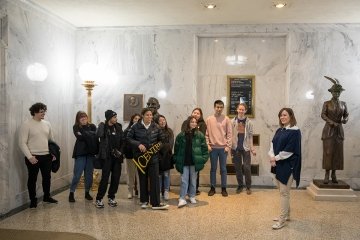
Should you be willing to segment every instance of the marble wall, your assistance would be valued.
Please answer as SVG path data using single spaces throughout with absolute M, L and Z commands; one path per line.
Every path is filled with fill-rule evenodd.
M 170 126 L 178 133 L 182 122 L 195 106 L 203 107 L 205 116 L 211 114 L 213 101 L 226 96 L 226 75 L 251 74 L 256 75 L 256 114 L 254 121 L 256 133 L 260 134 L 260 143 L 257 156 L 252 161 L 260 164 L 260 176 L 252 178 L 255 185 L 273 185 L 267 154 L 270 142 L 278 123 L 277 114 L 280 108 L 286 106 L 294 108 L 299 125 L 303 133 L 303 166 L 301 187 L 306 187 L 313 178 L 322 178 L 324 173 L 321 168 L 322 156 L 321 133 L 324 123 L 320 116 L 322 103 L 331 97 L 327 90 L 332 85 L 322 75 L 329 75 L 338 78 L 346 89 L 341 99 L 348 103 L 350 114 L 350 121 L 345 127 L 345 170 L 338 173 L 339 178 L 346 180 L 354 188 L 359 188 L 359 149 L 356 144 L 358 127 L 356 121 L 359 116 L 355 91 L 359 90 L 359 75 L 357 74 L 359 62 L 359 26 L 335 24 L 320 25 L 312 24 L 285 24 L 281 25 L 228 25 L 208 26 L 134 27 L 110 29 L 78 29 L 77 40 L 76 69 L 84 62 L 90 61 L 116 73 L 117 77 L 109 83 L 99 81 L 99 85 L 94 91 L 94 113 L 96 121 L 102 120 L 104 111 L 109 107 L 122 114 L 122 98 L 124 93 L 143 93 L 146 99 L 151 96 L 157 96 L 158 90 L 165 90 L 168 94 L 166 98 L 160 99 L 161 107 L 160 112 L 166 115 Z M 244 54 L 248 56 L 248 63 L 241 66 L 228 66 L 224 61 L 227 55 Z M 85 108 L 85 93 L 77 83 L 79 94 L 74 105 Z M 235 183 L 233 177 L 229 176 L 230 182 Z M 306 93 L 314 99 L 306 98 Z M 78 83 L 80 79 L 76 76 Z
M 203 109 L 205 117 L 213 114 L 213 102 L 217 99 L 223 99 L 226 109 L 227 105 L 227 94 L 228 88 L 227 75 L 255 75 L 255 116 L 252 120 L 254 127 L 255 134 L 259 134 L 260 139 L 260 143 L 257 149 L 257 156 L 252 157 L 252 164 L 259 164 L 260 177 L 253 177 L 252 181 L 254 185 L 273 185 L 271 176 L 268 172 L 268 160 L 267 153 L 271 137 L 273 133 L 273 129 L 277 128 L 278 124 L 276 117 L 277 112 L 285 103 L 286 79 L 286 36 L 274 34 L 255 34 L 251 35 L 247 34 L 230 36 L 204 37 L 199 37 L 198 66 L 198 103 Z M 232 175 L 228 177 L 228 184 L 237 185 L 236 177 Z M 239 63 L 237 64 L 231 61 L 233 56 Z M 227 163 L 231 163 L 231 159 L 229 155 Z M 276 94 L 272 93 L 276 89 Z M 217 179 L 220 184 L 220 178 Z
M 226 75 L 252 74 L 256 76 L 256 91 L 254 124 L 256 133 L 260 134 L 260 144 L 257 157 L 252 160 L 260 165 L 260 176 L 252 178 L 255 185 L 273 185 L 266 153 L 278 122 L 277 113 L 282 106 L 293 107 L 303 134 L 303 166 L 301 186 L 307 186 L 312 179 L 324 177 L 321 167 L 322 146 L 321 133 L 324 123 L 320 116 L 322 103 L 331 97 L 327 90 L 332 84 L 322 76 L 327 75 L 339 78 L 346 90 L 340 98 L 347 102 L 350 114 L 349 122 L 345 126 L 345 169 L 338 172 L 338 178 L 346 180 L 353 188 L 360 189 L 359 119 L 360 114 L 358 93 L 360 89 L 359 72 L 360 25 L 346 24 L 325 24 L 235 25 L 107 28 L 92 28 L 76 29 L 54 16 L 37 7 L 18 1 L 0 0 L 0 13 L 8 16 L 8 46 L 5 50 L 6 77 L 1 79 L 0 104 L 3 113 L 0 119 L 0 158 L 1 214 L 27 202 L 26 171 L 17 142 L 17 131 L 21 123 L 30 116 L 28 110 L 29 106 L 36 101 L 42 101 L 48 104 L 47 120 L 52 123 L 56 139 L 62 148 L 62 166 L 60 172 L 53 175 L 53 190 L 69 184 L 73 162 L 71 156 L 74 139 L 71 129 L 76 111 L 86 109 L 86 93 L 79 75 L 79 67 L 89 61 L 102 69 L 93 93 L 93 123 L 103 121 L 105 109 L 112 109 L 119 113 L 119 121 L 123 124 L 123 95 L 129 93 L 144 94 L 145 101 L 152 96 L 158 97 L 161 105 L 159 112 L 167 116 L 169 124 L 178 134 L 182 122 L 196 105 L 202 107 L 206 116 L 212 113 L 213 100 L 226 96 Z M 28 64 L 39 62 L 47 67 L 49 75 L 44 82 L 31 82 L 25 74 Z M 243 54 L 249 57 L 245 65 L 229 66 L 223 61 L 227 55 Z M 305 98 L 308 91 L 313 91 L 313 99 Z M 157 96 L 160 90 L 166 91 L 167 97 Z M 229 176 L 230 181 L 234 182 L 233 176 Z M 215 45 L 214 38 L 219 40 Z
M 54 135 L 62 150 L 62 166 L 59 172 L 52 175 L 52 190 L 68 185 L 72 167 L 71 156 L 73 144 L 72 129 L 74 112 L 73 103 L 75 40 L 74 28 L 37 8 L 18 1 L 2 1 L 2 7 L 8 17 L 8 45 L 6 49 L 6 78 L 1 80 L 1 99 L 6 101 L 1 101 L 1 119 L 5 118 L 5 123 L 1 122 L 1 147 L 7 148 L 2 152 L 0 162 L 4 166 L 0 170 L 0 186 L 6 186 L 1 188 L 1 214 L 28 202 L 27 181 L 27 172 L 23 157 L 18 145 L 18 129 L 22 122 L 31 117 L 28 109 L 35 102 L 45 102 L 49 108 L 45 119 L 51 122 L 54 131 Z M 44 82 L 30 81 L 26 75 L 27 67 L 35 62 L 43 64 L 47 69 L 48 75 Z M 39 176 L 38 193 L 42 196 L 41 179 Z
M 8 26 L 7 17 L 4 9 L 0 9 L 0 29 L 1 27 L 0 36 L 0 113 L 1 111 L 0 120 L 0 169 L 8 169 L 8 163 L 7 159 L 8 153 L 7 131 L 6 110 L 6 102 L 5 73 L 6 68 L 5 63 L 6 55 L 5 55 L 7 44 L 7 32 Z M 4 173 L 0 175 L 0 212 L 4 212 L 6 208 L 6 204 L 8 197 L 5 193 L 9 192 L 8 191 L 8 187 L 7 180 L 9 175 L 8 172 L 4 172 Z M 4 2 L 0 0 L 0 4 L 4 4 Z

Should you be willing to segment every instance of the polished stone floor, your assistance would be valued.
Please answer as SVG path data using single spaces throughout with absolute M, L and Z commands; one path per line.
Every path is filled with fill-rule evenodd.
M 36 210 L 28 209 L 5 219 L 0 222 L 0 228 L 28 229 L 39 230 L 75 232 L 88 234 L 100 240 L 119 239 L 302 239 L 360 239 L 360 201 L 352 202 L 335 202 L 313 201 L 305 190 L 291 190 L 291 221 L 281 230 L 272 230 L 273 219 L 279 212 L 279 195 L 277 189 L 262 189 L 254 188 L 252 196 L 245 193 L 235 194 L 235 189 L 228 189 L 229 197 L 222 197 L 218 188 L 217 193 L 214 197 L 208 197 L 206 192 L 209 188 L 200 188 L 203 192 L 199 195 L 197 204 L 189 204 L 182 209 L 177 209 L 178 188 L 173 186 L 169 202 L 170 206 L 169 210 L 161 210 L 141 209 L 138 203 L 138 199 L 127 199 L 127 189 L 125 185 L 121 185 L 119 194 L 117 195 L 118 207 L 112 208 L 106 205 L 104 209 L 96 209 L 92 202 L 86 201 L 83 197 L 83 190 L 77 190 L 75 203 L 67 202 L 68 190 L 55 196 L 60 204 L 48 204 L 40 203 Z M 355 192 L 359 197 L 360 192 Z

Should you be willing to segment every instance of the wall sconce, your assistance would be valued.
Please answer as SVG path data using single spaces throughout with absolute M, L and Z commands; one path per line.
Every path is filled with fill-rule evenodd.
M 46 68 L 43 64 L 35 62 L 35 63 L 29 65 L 27 68 L 26 74 L 28 78 L 32 81 L 36 81 L 40 82 L 44 81 L 47 78 L 48 74 L 47 68 Z
M 97 79 L 98 72 L 97 70 L 97 66 L 93 64 L 89 63 L 84 63 L 86 64 L 81 65 L 79 69 L 79 73 L 80 77 L 84 82 L 82 84 L 85 88 L 87 91 L 87 110 L 88 118 L 89 122 L 92 122 L 92 91 L 96 85 L 95 83 L 95 79 Z

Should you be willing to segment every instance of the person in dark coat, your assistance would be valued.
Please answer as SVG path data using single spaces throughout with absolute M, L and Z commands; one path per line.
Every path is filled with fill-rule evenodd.
M 122 153 L 123 149 L 123 136 L 122 125 L 117 122 L 117 113 L 111 110 L 106 110 L 105 115 L 106 121 L 99 124 L 97 131 L 97 135 L 100 139 L 99 151 L 98 158 L 103 162 L 102 173 L 95 204 L 96 208 L 103 208 L 104 204 L 102 200 L 107 190 L 109 178 L 111 174 L 110 186 L 108 192 L 108 204 L 112 207 L 116 207 L 117 203 L 115 199 L 115 195 L 118 189 L 123 159 Z
M 195 197 L 196 191 L 196 176 L 197 172 L 204 168 L 204 166 L 209 157 L 208 148 L 206 142 L 205 137 L 197 128 L 197 118 L 190 116 L 187 121 L 187 127 L 185 131 L 183 131 L 177 135 L 175 144 L 174 153 L 174 158 L 175 164 L 177 171 L 181 173 L 181 181 L 180 196 L 178 206 L 179 208 L 185 206 L 187 203 L 185 199 L 186 194 L 189 193 L 190 201 L 193 205 L 197 202 Z
M 144 154 L 151 155 L 147 150 L 160 142 L 163 142 L 164 138 L 160 129 L 156 123 L 152 121 L 153 117 L 151 109 L 147 108 L 144 108 L 141 113 L 142 119 L 140 120 L 131 127 L 127 135 L 127 139 L 133 147 L 134 154 L 134 158 L 137 159 Z M 141 206 L 144 210 L 148 207 L 149 199 L 153 210 L 158 210 L 167 209 L 169 206 L 160 202 L 159 172 L 159 163 L 158 152 L 151 156 L 143 172 L 139 170 L 140 190 L 140 196 Z M 148 185 L 149 180 L 150 190 L 149 192 Z
M 98 141 L 96 135 L 96 126 L 93 124 L 88 122 L 88 117 L 86 113 L 82 111 L 78 111 L 76 115 L 75 122 L 73 128 L 73 132 L 76 138 L 76 140 L 73 151 L 74 165 L 73 174 L 73 178 L 70 187 L 69 202 L 75 202 L 74 194 L 79 181 L 82 174 L 84 171 L 85 185 L 85 198 L 88 200 L 93 200 L 92 196 L 89 193 L 91 189 L 93 181 L 93 163 L 95 156 L 98 152 L 98 146 L 92 146 L 91 143 L 92 142 Z
M 168 127 L 167 122 L 165 116 L 161 115 L 159 115 L 158 121 L 157 123 L 159 126 L 161 130 L 164 137 L 162 151 L 160 151 L 159 171 L 160 191 L 161 191 L 163 186 L 164 190 L 164 199 L 167 200 L 169 199 L 170 179 L 170 171 L 173 167 L 172 160 L 172 151 L 174 144 L 174 134 L 171 128 Z
M 206 124 L 203 118 L 203 113 L 201 108 L 195 107 L 197 108 L 194 108 L 191 114 L 191 116 L 195 117 L 197 120 L 197 126 L 198 130 L 204 134 L 204 136 L 205 136 L 207 128 Z M 197 172 L 196 189 L 196 195 L 198 195 L 200 194 L 199 187 L 199 175 L 200 171 Z M 182 124 L 181 129 L 181 131 L 185 131 L 187 127 L 188 121 L 189 120 L 185 120 Z
M 301 134 L 300 130 L 296 125 L 296 119 L 293 110 L 290 108 L 282 108 L 278 114 L 280 127 L 276 132 L 271 143 L 270 149 L 268 154 L 270 158 L 271 172 L 275 174 L 280 193 L 280 216 L 274 220 L 278 221 L 271 227 L 274 229 L 279 229 L 285 226 L 285 222 L 290 219 L 290 191 L 293 180 L 296 180 L 296 187 L 298 187 L 300 182 L 301 162 Z

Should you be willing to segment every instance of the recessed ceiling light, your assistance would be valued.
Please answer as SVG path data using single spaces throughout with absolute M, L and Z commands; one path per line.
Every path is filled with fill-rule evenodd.
M 280 9 L 281 8 L 285 7 L 287 4 L 286 2 L 276 2 L 278 3 L 273 3 L 273 6 Z
M 208 3 L 204 4 L 204 7 L 208 9 L 212 9 L 216 8 L 216 5 L 212 3 Z

